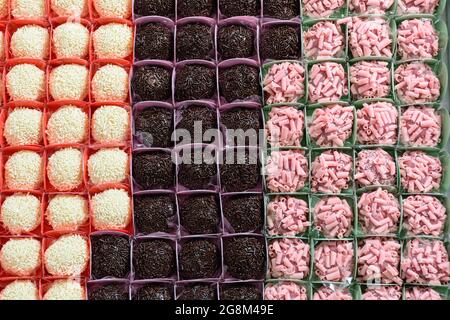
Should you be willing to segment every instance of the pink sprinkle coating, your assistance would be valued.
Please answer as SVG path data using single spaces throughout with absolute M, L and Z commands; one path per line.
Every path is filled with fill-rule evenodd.
M 388 66 L 388 62 L 380 61 L 362 61 L 356 63 L 350 67 L 350 89 L 352 96 L 358 99 L 379 98 L 387 97 L 389 95 L 391 86 L 391 74 Z
M 298 284 L 294 282 L 288 281 L 284 281 L 277 283 L 270 283 L 266 285 L 264 295 L 264 300 L 307 300 L 307 291 L 305 287 Z
M 350 0 L 349 3 L 349 7 L 353 12 L 362 13 L 366 13 L 377 14 L 386 12 L 393 4 L 395 0 Z
M 439 48 L 439 38 L 431 20 L 429 19 L 409 19 L 411 20 L 406 20 L 400 23 L 397 30 L 397 35 L 398 51 L 402 59 L 421 58 L 433 58 L 438 54 Z
M 386 186 L 387 185 L 391 186 L 396 184 L 396 165 L 393 156 L 381 148 L 377 148 L 375 149 L 363 150 L 359 152 L 356 161 L 356 168 L 355 179 L 359 186 L 366 187 L 364 186 L 382 185 Z
M 441 240 L 419 239 L 416 238 L 408 241 L 405 250 L 401 268 L 404 277 L 407 283 L 418 283 L 436 285 L 445 284 L 449 281 L 450 265 L 448 259 L 448 255 L 444 244 Z
M 266 172 L 267 174 L 267 180 L 266 180 L 268 189 L 274 192 L 296 192 L 304 187 L 308 177 L 308 161 L 304 153 L 304 150 L 296 149 L 290 149 L 292 150 L 278 151 L 272 151 L 267 160 Z
M 269 113 L 269 118 L 266 124 L 266 128 L 267 140 L 270 145 L 278 147 L 281 146 L 299 146 L 303 137 L 303 132 L 305 124 L 304 114 L 302 110 L 299 110 L 292 106 L 282 106 L 278 107 L 273 107 Z
M 431 288 L 427 287 L 411 287 L 413 288 L 408 288 L 405 293 L 405 299 L 408 300 L 442 300 L 441 296 L 438 292 Z
M 398 123 L 397 125 L 398 111 L 391 103 L 385 102 L 377 102 L 373 103 L 364 103 L 362 109 L 357 110 L 357 139 L 360 144 L 381 144 L 392 145 L 396 143 L 397 139 L 397 133 Z
M 341 238 L 347 236 L 349 236 L 352 230 L 353 214 L 351 207 L 346 200 L 333 196 L 331 197 L 324 197 L 314 206 L 314 220 L 315 228 L 321 232 L 325 237 L 336 238 L 334 237 Z
M 352 297 L 348 289 L 344 288 L 338 288 L 336 287 L 332 288 L 329 286 L 323 286 L 316 290 L 316 291 L 313 296 L 313 300 L 352 300 Z
M 408 151 L 399 157 L 399 165 L 401 177 L 401 184 L 406 191 L 411 193 L 418 192 L 422 193 L 424 192 L 428 192 L 434 189 L 439 189 L 442 175 L 442 167 L 440 159 L 429 155 L 422 151 Z
M 395 240 L 380 238 L 368 238 L 361 241 L 358 251 L 358 276 L 361 281 L 371 282 L 376 281 L 381 281 L 381 283 L 395 283 L 401 285 L 402 283 L 399 270 L 400 264 L 400 243 Z
M 408 104 L 419 103 L 434 102 L 440 97 L 440 82 L 430 66 L 422 62 L 410 62 L 412 63 L 401 64 L 396 70 L 394 74 L 396 94 L 401 101 Z
M 267 228 L 270 235 L 294 235 L 306 232 L 310 224 L 308 220 L 308 214 L 309 212 L 308 205 L 304 200 L 289 196 L 278 196 L 268 203 Z
M 323 281 L 331 281 L 335 282 L 344 281 L 351 277 L 354 266 L 354 250 L 352 242 L 344 241 L 323 241 L 315 248 L 314 255 L 314 270 L 319 279 Z
M 342 147 L 344 143 L 352 134 L 354 116 L 353 114 L 354 106 L 343 106 L 339 104 L 332 104 L 325 107 L 314 110 L 311 123 L 309 127 L 309 134 L 312 140 L 318 145 L 324 147 L 326 146 L 331 147 Z
M 375 191 L 362 194 L 358 202 L 358 213 L 359 223 L 363 232 L 368 234 L 381 235 L 397 231 L 400 217 L 400 205 L 398 199 L 392 194 L 380 188 Z
M 311 102 L 320 102 L 336 101 L 348 94 L 348 89 L 347 78 L 343 65 L 333 62 L 324 62 L 322 63 L 318 63 L 313 65 L 309 73 L 308 95 Z
M 334 150 L 327 150 L 315 158 L 312 164 L 311 190 L 314 192 L 331 193 L 340 193 L 341 191 L 349 188 L 349 184 L 351 180 L 352 165 L 352 157 L 342 152 Z
M 415 235 L 426 235 L 439 236 L 442 234 L 447 216 L 445 208 L 438 198 L 426 195 L 416 195 L 412 196 L 408 196 L 403 202 L 403 206 L 404 226 L 409 232 Z
M 296 238 L 281 238 L 279 239 L 275 239 L 270 242 L 268 250 L 269 258 L 269 273 L 272 278 L 279 278 L 302 279 L 309 275 L 310 253 L 310 247 L 300 239 Z
M 330 58 L 343 56 L 342 55 L 344 51 L 345 41 L 343 32 L 340 26 L 336 22 L 330 21 L 323 21 L 315 24 L 304 33 L 304 44 L 305 56 L 310 59 Z
M 305 69 L 300 63 L 284 62 L 281 63 L 278 63 L 271 66 L 263 81 L 264 89 L 266 96 L 266 103 L 268 104 L 288 102 L 296 102 L 303 97 L 305 93 L 304 80 Z
M 440 1 L 438 0 L 425 0 L 421 1 L 415 0 L 398 0 L 398 12 L 399 14 L 410 13 L 427 13 L 431 14 L 434 13 Z
M 375 286 L 367 289 L 363 295 L 362 293 L 362 300 L 400 300 L 402 295 L 401 288 L 402 287 L 396 286 Z
M 335 11 L 345 5 L 345 0 L 302 0 L 302 7 L 306 16 L 313 18 L 323 18 L 331 16 Z
M 441 115 L 432 107 L 423 106 L 419 107 L 411 106 L 404 111 L 401 116 L 401 124 L 400 139 L 403 144 L 409 146 L 428 146 L 432 147 L 437 145 L 439 143 L 441 135 L 441 121 L 442 123 Z

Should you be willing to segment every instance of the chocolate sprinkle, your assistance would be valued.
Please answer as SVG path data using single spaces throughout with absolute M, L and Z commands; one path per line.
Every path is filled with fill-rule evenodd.
M 151 107 L 135 112 L 135 128 L 136 134 L 143 144 L 148 147 L 156 147 L 167 148 L 172 146 L 173 144 L 171 137 L 174 125 L 173 120 L 173 111 L 169 109 L 160 107 Z
M 262 32 L 261 41 L 261 55 L 263 59 L 272 59 L 276 60 L 291 59 L 299 59 L 300 55 L 300 46 L 298 30 L 294 27 L 286 25 L 275 25 L 268 28 Z
M 217 173 L 217 166 L 215 161 L 214 154 L 206 153 L 210 151 L 200 148 L 191 148 L 189 149 L 184 149 L 180 156 L 181 162 L 178 167 L 178 183 L 185 187 L 192 190 L 205 190 L 210 188 L 214 182 L 213 180 Z M 189 153 L 186 155 L 183 153 L 185 152 Z M 189 160 L 189 164 L 185 162 Z
M 134 88 L 134 95 L 135 102 L 144 101 L 165 101 L 171 98 L 171 71 L 163 67 L 148 65 L 135 67 L 132 83 L 132 87 Z
M 269 17 L 280 19 L 287 20 L 291 19 L 299 15 L 300 10 L 299 7 L 299 0 L 264 0 L 264 6 L 263 4 L 264 12 L 264 16 Z
M 260 0 L 227 0 L 225 1 L 220 1 L 220 10 L 221 14 L 227 17 L 240 16 L 259 16 L 260 12 Z
M 173 35 L 169 28 L 160 23 L 149 23 L 145 24 L 139 25 L 137 27 L 135 42 L 135 55 L 138 60 L 150 59 L 169 60 L 173 60 Z
M 219 253 L 217 247 L 211 242 L 207 240 L 192 240 L 182 245 L 179 255 L 179 265 L 180 277 L 183 279 L 190 279 L 213 278 L 219 266 Z
M 212 98 L 214 96 L 216 89 L 216 82 L 215 69 L 207 66 L 196 64 L 192 64 L 190 65 L 186 65 L 177 72 L 176 81 L 176 92 L 175 96 L 177 101 L 208 99 Z
M 218 37 L 218 52 L 220 53 L 222 61 L 223 60 L 235 58 L 244 58 L 251 57 L 254 53 L 254 33 L 252 29 L 244 25 L 229 25 L 227 26 L 223 26 L 219 28 Z
M 233 135 L 226 131 L 226 138 L 227 144 L 236 146 L 243 145 L 251 145 L 256 146 L 258 143 L 259 135 L 259 131 L 262 127 L 260 114 L 260 110 L 251 108 L 242 108 L 238 107 L 224 112 L 221 115 L 221 124 L 228 130 L 233 130 Z
M 92 261 L 91 265 L 92 271 L 92 277 L 95 279 L 99 279 L 107 277 L 122 278 L 126 278 L 130 271 L 130 244 L 128 238 L 124 236 L 106 234 L 104 235 L 97 235 L 91 236 L 91 241 Z
M 260 166 L 257 158 L 257 151 L 252 149 L 252 154 L 250 155 L 248 150 L 243 151 L 242 149 L 228 149 L 224 155 L 223 164 L 220 165 L 221 186 L 224 192 L 240 192 L 247 191 L 254 188 L 258 185 L 260 173 Z M 233 156 L 229 154 L 233 152 Z
M 261 197 L 254 195 L 240 195 L 236 196 L 233 196 L 225 200 L 223 206 L 223 213 L 225 217 L 231 225 L 235 233 L 253 232 L 262 228 L 263 224 L 263 206 Z
M 150 195 L 142 195 L 134 197 L 134 216 L 137 232 L 140 233 L 149 234 L 157 232 L 169 232 L 174 228 L 169 225 L 170 221 L 175 219 L 176 209 L 176 204 L 173 198 L 168 195 Z
M 127 290 L 125 289 L 123 284 L 108 284 L 94 289 L 90 291 L 89 296 L 89 300 L 129 300 L 129 298 Z
M 232 277 L 240 279 L 260 279 L 264 277 L 265 255 L 265 251 L 263 241 L 255 237 L 243 236 L 227 238 L 224 241 L 224 263 L 227 267 L 227 271 Z
M 170 154 L 162 151 L 150 151 L 152 152 L 138 153 L 133 155 L 133 176 L 136 182 L 145 190 L 156 189 L 168 189 L 174 186 L 175 167 Z
M 172 294 L 171 290 L 167 286 L 156 284 L 147 284 L 142 287 L 138 289 L 133 297 L 133 300 L 147 300 L 145 301 L 154 300 L 173 300 Z
M 173 275 L 175 268 L 175 251 L 167 240 L 147 240 L 140 242 L 136 242 L 133 249 L 133 263 L 136 279 L 144 279 L 167 278 Z
M 213 10 L 216 6 L 216 0 L 178 0 L 178 18 L 188 17 L 195 16 L 204 16 L 211 17 L 213 14 Z
M 179 114 L 180 119 L 176 126 L 176 129 L 183 129 L 188 131 L 192 140 L 195 138 L 195 127 L 201 125 L 202 132 L 202 136 L 208 130 L 213 129 L 217 129 L 217 117 L 216 110 L 212 108 L 202 105 L 193 104 L 180 109 Z M 203 143 L 203 136 L 201 141 L 191 141 L 194 143 Z
M 213 286 L 206 284 L 198 284 L 194 285 L 188 285 L 184 287 L 180 295 L 177 300 L 216 300 L 217 296 L 216 291 Z
M 134 0 L 134 11 L 136 15 L 147 16 L 159 16 L 170 17 L 174 16 L 175 10 L 175 0 Z
M 178 61 L 193 59 L 209 60 L 211 57 L 213 49 L 213 39 L 210 26 L 199 23 L 188 23 L 188 24 L 177 27 L 176 46 L 176 56 Z
M 259 289 L 254 286 L 250 284 L 239 284 L 235 285 L 230 285 L 222 289 L 221 296 L 221 300 L 261 300 L 261 293 Z
M 196 194 L 187 197 L 180 205 L 180 220 L 182 226 L 191 234 L 212 234 L 217 233 L 220 220 L 220 211 L 218 201 L 215 195 Z
M 260 92 L 259 73 L 259 68 L 243 64 L 239 64 L 221 71 L 219 79 L 220 93 L 225 99 L 228 102 L 233 102 L 237 100 L 248 100 L 252 98 L 256 98 L 259 99 Z

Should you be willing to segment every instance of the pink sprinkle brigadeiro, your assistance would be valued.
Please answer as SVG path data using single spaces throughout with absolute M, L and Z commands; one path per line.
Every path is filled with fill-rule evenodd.
M 417 103 L 435 102 L 440 97 L 440 82 L 430 66 L 422 62 L 410 62 L 412 63 L 401 64 L 396 70 L 394 74 L 395 86 L 396 93 L 399 99 L 404 103 L 412 104 Z
M 294 149 L 295 150 L 272 151 L 267 160 L 266 172 L 267 174 L 267 185 L 269 189 L 274 192 L 296 192 L 304 187 L 308 177 L 308 161 L 304 153 L 304 150 Z
M 342 147 L 344 143 L 352 134 L 354 116 L 353 114 L 354 106 L 343 106 L 339 104 L 333 104 L 314 110 L 311 123 L 309 127 L 309 134 L 312 140 L 318 145 L 322 147 Z
M 336 101 L 347 95 L 348 93 L 347 77 L 343 65 L 333 62 L 324 62 L 322 63 L 317 63 L 313 65 L 309 73 L 308 93 L 310 102 L 320 102 Z
M 358 202 L 358 213 L 359 223 L 363 232 L 367 234 L 380 235 L 385 235 L 391 232 L 396 232 L 398 229 L 398 225 L 400 217 L 400 206 L 399 202 L 395 196 L 385 190 L 379 188 L 375 191 L 362 194 Z
M 405 255 L 402 264 L 402 271 L 407 283 L 416 283 L 436 285 L 447 284 L 449 280 L 450 266 L 446 249 L 443 242 L 439 240 L 421 239 L 413 239 L 408 241 L 405 250 Z
M 401 177 L 401 183 L 404 189 L 409 193 L 420 192 L 420 193 L 429 192 L 434 189 L 439 189 L 442 175 L 442 167 L 440 159 L 429 155 L 422 151 L 408 151 L 399 157 L 399 165 Z
M 445 208 L 438 198 L 426 195 L 415 195 L 413 196 L 408 196 L 403 202 L 403 206 L 404 226 L 409 232 L 415 235 L 423 235 L 440 236 L 444 230 L 444 226 L 447 216 Z
M 351 11 L 358 13 L 365 13 L 378 14 L 386 12 L 393 4 L 395 0 L 350 0 L 349 3 L 349 7 Z
M 441 296 L 438 292 L 431 288 L 427 287 L 412 287 L 407 289 L 406 288 L 405 299 L 408 300 L 442 300 Z
M 315 248 L 314 255 L 314 271 L 318 278 L 323 281 L 329 281 L 336 282 L 345 281 L 352 276 L 354 265 L 354 250 L 352 242 L 344 241 L 323 241 Z
M 440 1 L 438 0 L 425 0 L 421 1 L 415 0 L 399 0 L 398 3 L 398 12 L 399 14 L 410 13 L 426 13 L 430 14 L 434 13 Z
M 270 283 L 266 285 L 265 289 L 264 298 L 266 300 L 307 300 L 307 291 L 306 287 L 300 285 L 294 282 L 288 281 L 284 281 L 282 282 L 274 283 Z
M 396 286 L 372 286 L 374 287 L 369 287 L 362 295 L 362 300 L 400 300 L 402 295 L 401 288 L 402 287 Z
M 332 288 L 329 286 L 323 286 L 316 290 L 316 291 L 313 296 L 313 300 L 352 300 L 352 296 L 347 288 L 338 288 L 336 287 Z
M 345 5 L 345 0 L 302 0 L 302 7 L 305 15 L 312 18 L 325 18 L 330 16 L 336 11 Z
M 387 102 L 377 102 L 373 103 L 364 103 L 362 109 L 357 110 L 357 139 L 360 144 L 381 144 L 392 145 L 396 143 L 397 139 L 397 133 L 398 123 L 397 125 L 398 112 L 395 106 Z
M 314 162 L 312 164 L 311 190 L 314 192 L 331 193 L 340 193 L 341 191 L 350 188 L 349 184 L 351 180 L 352 164 L 352 157 L 342 152 L 334 150 L 327 150 L 315 158 Z
M 305 93 L 304 80 L 305 71 L 303 66 L 298 63 L 287 62 L 283 62 L 272 65 L 264 79 L 263 83 L 266 97 L 266 103 L 268 104 L 288 102 L 296 102 L 303 97 Z
M 299 110 L 292 106 L 282 106 L 278 107 L 273 107 L 269 113 L 269 118 L 266 124 L 267 141 L 272 147 L 289 146 L 299 146 L 303 137 L 303 132 L 305 124 L 304 115 L 303 111 Z
M 358 251 L 358 275 L 361 282 L 368 282 L 381 281 L 381 283 L 395 283 L 401 285 L 402 283 L 399 270 L 400 264 L 400 243 L 395 240 L 379 238 L 368 238 L 361 241 Z
M 269 272 L 271 277 L 276 278 L 303 279 L 309 275 L 310 255 L 310 247 L 300 239 L 296 238 L 281 238 L 272 240 L 269 245 Z
M 356 63 L 350 67 L 350 91 L 353 97 L 357 99 L 382 98 L 389 96 L 391 85 L 391 74 L 388 66 L 388 62 L 380 61 L 362 61 Z
M 315 228 L 319 231 L 326 237 L 333 238 L 337 237 L 338 238 L 349 236 L 352 230 L 353 214 L 351 207 L 346 200 L 334 196 L 332 197 L 324 197 L 318 202 L 314 208 L 314 222 Z
M 270 235 L 294 235 L 306 232 L 310 224 L 308 220 L 308 205 L 304 200 L 289 196 L 278 196 L 268 203 L 267 228 Z
M 421 58 L 433 58 L 438 54 L 439 48 L 439 38 L 431 20 L 429 19 L 411 19 L 409 20 L 405 20 L 399 24 L 397 31 L 397 36 L 398 50 L 399 54 L 402 59 Z
M 401 114 L 401 122 L 400 139 L 403 144 L 407 146 L 427 146 L 434 147 L 439 143 L 441 135 L 441 115 L 432 107 L 422 106 L 418 107 L 410 106 Z
M 367 186 L 380 185 L 386 186 L 387 185 L 391 186 L 396 184 L 396 167 L 394 159 L 388 152 L 380 148 L 364 150 L 359 152 L 356 161 L 356 168 L 355 179 L 359 186 L 363 187 Z
M 323 21 L 315 24 L 306 31 L 304 33 L 304 44 L 305 56 L 310 59 L 331 58 L 341 57 L 344 51 L 345 41 L 343 32 L 340 25 L 333 21 Z

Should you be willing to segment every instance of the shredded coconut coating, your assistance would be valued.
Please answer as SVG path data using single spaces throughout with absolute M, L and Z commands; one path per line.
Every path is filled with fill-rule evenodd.
M 43 99 L 45 95 L 45 83 L 46 79 L 45 72 L 36 66 L 31 64 L 19 64 L 12 67 L 6 75 L 6 88 L 11 100 L 16 101 L 21 100 L 34 101 L 38 101 Z
M 24 108 L 14 108 L 9 114 L 5 122 L 3 134 L 8 144 L 12 146 L 41 144 L 42 140 L 42 111 L 36 109 Z
M 75 231 L 79 227 L 87 222 L 89 217 L 88 204 L 87 200 L 83 196 L 75 195 L 59 194 L 50 200 L 46 212 L 46 219 L 53 229 L 57 231 Z
M 23 150 L 24 151 L 19 151 L 11 155 L 8 159 L 5 165 L 5 175 L 6 185 L 8 189 L 23 190 L 30 190 L 39 189 L 43 180 L 43 172 L 44 170 L 42 157 L 38 153 L 33 151 Z
M 17 235 L 35 230 L 40 225 L 41 219 L 41 205 L 40 201 L 35 195 L 17 193 L 5 198 L 1 207 L 0 219 L 3 225 L 10 233 Z
M 39 240 L 32 238 L 13 238 L 6 242 L 1 249 L 0 254 L 0 262 L 2 269 L 10 275 L 19 276 L 28 276 L 32 275 L 37 271 L 41 264 L 41 244 Z

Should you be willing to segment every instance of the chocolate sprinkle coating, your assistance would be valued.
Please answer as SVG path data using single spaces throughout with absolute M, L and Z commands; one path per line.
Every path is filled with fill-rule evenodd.
M 213 180 L 217 173 L 217 166 L 215 161 L 214 154 L 205 154 L 210 151 L 200 148 L 191 148 L 189 149 L 183 149 L 189 154 L 187 156 L 182 153 L 180 159 L 182 160 L 186 157 L 186 161 L 181 161 L 178 166 L 178 183 L 187 188 L 193 190 L 205 190 L 210 188 L 214 182 Z M 184 163 L 189 159 L 190 157 L 190 163 Z
M 291 19 L 299 15 L 300 11 L 299 6 L 299 0 L 264 0 L 264 6 L 263 4 L 264 12 L 264 17 L 270 17 L 280 19 L 287 20 Z
M 223 213 L 225 217 L 231 225 L 235 233 L 253 232 L 253 231 L 261 229 L 263 225 L 263 205 L 261 197 L 253 195 L 237 195 L 226 199 L 223 204 Z
M 135 42 L 135 55 L 138 60 L 152 59 L 167 60 L 173 60 L 173 35 L 169 28 L 160 23 L 149 23 L 145 24 L 139 25 L 137 27 Z
M 265 251 L 263 241 L 255 237 L 245 236 L 228 238 L 224 239 L 224 263 L 227 267 L 227 271 L 232 277 L 240 279 L 260 279 L 264 277 L 265 257 Z
M 133 250 L 133 263 L 136 279 L 144 279 L 167 278 L 173 275 L 175 268 L 175 251 L 167 241 L 158 239 L 156 240 L 147 240 L 135 243 Z
M 202 135 L 208 130 L 213 129 L 217 129 L 217 117 L 216 110 L 212 108 L 203 105 L 199 105 L 193 104 L 180 109 L 179 114 L 180 119 L 176 126 L 176 129 L 183 129 L 188 131 L 192 139 L 194 139 L 195 131 L 195 127 L 201 123 Z M 202 136 L 202 141 L 192 141 L 195 143 L 200 143 L 204 142 Z
M 91 236 L 91 242 L 92 260 L 91 265 L 92 271 L 91 271 L 93 279 L 99 279 L 107 277 L 122 278 L 126 278 L 130 271 L 130 244 L 127 237 L 108 234 L 103 235 L 95 235 Z
M 258 143 L 259 135 L 259 131 L 262 127 L 262 123 L 260 115 L 260 110 L 251 108 L 243 108 L 237 107 L 221 113 L 221 124 L 228 130 L 234 130 L 232 135 L 226 131 L 226 136 L 227 144 L 236 146 L 243 145 L 256 145 Z
M 259 16 L 260 12 L 260 0 L 227 0 L 225 1 L 220 1 L 220 10 L 221 14 L 227 17 L 240 16 Z
M 218 248 L 211 242 L 207 240 L 192 240 L 182 245 L 179 255 L 179 265 L 180 277 L 183 279 L 192 279 L 213 278 L 219 266 L 219 255 Z
M 216 7 L 216 0 L 178 0 L 178 18 L 197 16 L 203 16 L 210 17 L 213 15 L 213 11 Z
M 138 153 L 133 155 L 133 175 L 136 182 L 145 190 L 156 189 L 168 189 L 174 186 L 175 169 L 175 165 L 172 161 L 172 158 L 170 154 L 162 151 L 151 151 L 153 152 Z
M 236 25 L 223 26 L 219 28 L 218 37 L 218 52 L 220 53 L 222 61 L 223 60 L 235 58 L 246 58 L 250 57 L 254 54 L 255 50 L 254 46 L 255 42 L 254 32 L 251 28 L 244 25 L 240 25 L 236 24 Z
M 155 284 L 147 284 L 142 287 L 138 289 L 133 297 L 133 300 L 144 300 L 148 301 L 153 300 L 173 300 L 172 293 L 170 289 L 167 286 Z
M 261 41 L 261 55 L 263 59 L 272 59 L 276 60 L 291 59 L 299 59 L 300 55 L 300 46 L 298 30 L 294 27 L 286 25 L 275 25 L 268 28 L 262 32 Z
M 132 80 L 132 86 L 134 90 L 134 96 L 135 102 L 144 101 L 165 101 L 171 98 L 171 79 L 172 77 L 171 70 L 159 66 L 145 65 L 146 66 L 135 67 L 135 68 Z
M 89 300 L 129 300 L 128 292 L 125 289 L 123 284 L 108 284 L 97 288 L 90 291 L 89 296 Z
M 139 111 L 135 112 L 135 130 L 137 135 L 145 146 L 150 147 L 156 147 L 167 148 L 173 146 L 173 143 L 171 137 L 174 125 L 173 111 L 169 109 L 160 107 L 150 107 Z
M 169 232 L 174 228 L 169 225 L 170 221 L 175 219 L 176 211 L 176 204 L 173 198 L 168 195 L 152 195 L 147 194 L 134 197 L 134 216 L 137 232 L 140 233 L 149 234 L 157 232 Z
M 147 16 L 160 16 L 169 17 L 174 16 L 175 12 L 175 0 L 134 0 L 134 11 L 136 15 Z
M 217 198 L 215 195 L 194 194 L 188 197 L 180 204 L 180 224 L 191 234 L 213 234 L 218 232 L 218 225 L 220 221 L 220 210 Z
M 230 285 L 222 289 L 221 296 L 221 300 L 260 300 L 262 299 L 260 290 L 254 286 L 249 284 L 239 284 L 235 285 Z
M 208 60 L 211 58 L 213 47 L 213 38 L 210 25 L 198 23 L 188 23 L 188 24 L 177 27 L 176 44 L 176 53 L 177 61 L 192 59 Z
M 258 184 L 260 177 L 260 166 L 259 161 L 254 158 L 258 155 L 250 155 L 248 149 L 243 153 L 241 149 L 237 149 L 241 152 L 239 152 L 236 149 L 232 150 L 228 150 L 227 154 L 222 155 L 224 156 L 223 162 L 220 166 L 221 185 L 224 192 L 243 192 L 255 188 Z M 228 153 L 233 152 L 233 157 Z M 252 150 L 253 153 L 258 151 Z
M 252 98 L 256 98 L 259 99 L 260 92 L 259 73 L 259 68 L 243 64 L 239 64 L 221 71 L 219 79 L 220 93 L 225 99 L 228 102 L 233 102 L 237 100 L 248 100 Z
M 177 72 L 175 84 L 176 88 L 176 94 L 175 92 L 176 101 L 209 99 L 213 97 L 216 91 L 216 82 L 215 69 L 207 66 L 196 64 L 189 64 L 191 65 L 186 65 Z
M 188 285 L 184 287 L 182 291 L 177 300 L 216 300 L 217 298 L 216 290 L 211 285 L 207 284 L 198 284 L 194 285 Z

